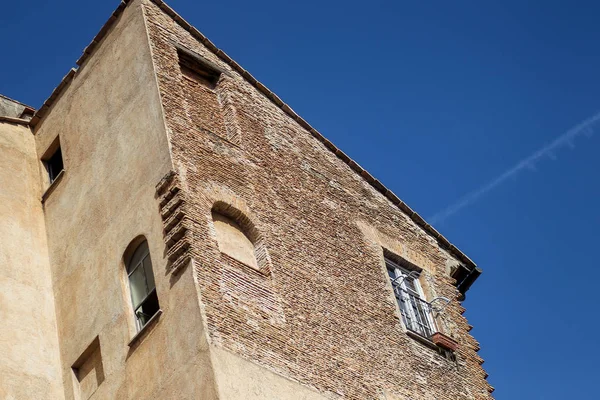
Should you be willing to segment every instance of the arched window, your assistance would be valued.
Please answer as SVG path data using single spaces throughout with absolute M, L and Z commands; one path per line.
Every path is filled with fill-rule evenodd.
M 132 304 L 138 330 L 142 328 L 159 310 L 159 304 L 156 292 L 155 284 L 148 244 L 144 239 L 135 249 L 127 261 L 126 265 L 131 295 Z
M 219 249 L 223 253 L 255 269 L 259 269 L 255 253 L 255 246 L 238 223 L 231 218 L 215 211 L 212 212 L 213 223 L 216 231 Z

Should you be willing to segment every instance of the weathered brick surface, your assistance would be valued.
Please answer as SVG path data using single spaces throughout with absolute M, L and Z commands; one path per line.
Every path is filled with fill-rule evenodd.
M 219 102 L 217 93 L 209 87 L 208 87 L 197 81 L 203 79 L 189 69 L 183 67 L 182 72 L 182 79 L 180 80 L 183 92 L 186 97 L 185 105 L 187 106 L 186 110 L 192 122 L 197 129 L 201 130 L 205 129 L 212 133 L 222 137 L 226 137 L 223 114 L 221 106 Z M 192 106 L 187 105 L 203 104 L 202 109 Z
M 424 269 L 421 281 L 429 298 L 440 296 L 456 299 L 457 293 L 448 271 L 457 261 L 408 217 L 288 115 L 151 2 L 147 1 L 144 7 L 158 81 L 180 186 L 185 193 L 190 242 L 211 342 L 334 397 L 338 395 L 350 399 L 384 398 L 384 392 L 412 399 L 488 399 L 490 387 L 476 351 L 478 344 L 469 334 L 469 326 L 457 301 L 450 302 L 444 314 L 443 332 L 458 340 L 457 362 L 451 362 L 408 336 L 402 325 L 383 265 L 382 245 Z M 229 204 L 246 217 L 260 235 L 270 265 L 265 274 L 251 269 L 219 252 L 210 211 L 216 203 Z M 220 109 L 216 109 L 213 94 L 203 90 L 200 96 L 188 93 L 195 90 L 181 73 L 174 42 L 195 52 L 226 70 L 215 89 Z M 213 115 L 222 115 L 222 125 L 214 120 Z

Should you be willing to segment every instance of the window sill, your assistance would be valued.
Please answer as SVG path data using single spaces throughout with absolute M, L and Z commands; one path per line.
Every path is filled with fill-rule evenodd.
M 41 200 L 42 203 L 46 203 L 45 202 L 49 196 L 55 189 L 58 185 L 62 179 L 65 173 L 65 172 L 64 168 L 63 170 L 59 172 L 59 173 L 54 180 L 46 190 L 43 194 Z
M 407 330 L 406 332 L 408 336 L 418 341 L 426 346 L 436 350 L 438 349 L 438 346 L 432 341 L 410 330 Z
M 137 332 L 129 342 L 128 345 L 129 348 L 136 346 L 137 344 L 150 330 L 158 321 L 163 312 L 162 309 L 159 309 L 154 316 L 152 316 L 148 322 Z
M 435 351 L 440 355 L 450 361 L 456 361 L 456 357 L 454 352 L 445 349 L 439 346 L 432 341 L 408 329 L 406 332 L 408 336 L 417 341 L 423 345 L 430 348 Z

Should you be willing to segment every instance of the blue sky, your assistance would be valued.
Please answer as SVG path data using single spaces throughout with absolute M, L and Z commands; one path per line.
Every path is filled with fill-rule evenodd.
M 599 5 L 593 2 L 531 1 L 476 2 L 352 1 L 251 1 L 205 2 L 172 0 L 168 3 L 316 127 L 424 217 L 436 215 L 469 193 L 489 183 L 578 124 L 600 112 L 600 51 Z M 595 399 L 600 351 L 592 336 L 600 327 L 597 294 L 600 275 L 597 258 L 600 186 L 598 177 L 600 134 L 595 127 L 518 171 L 435 226 L 485 270 L 464 302 L 474 335 L 482 344 L 481 354 L 497 399 Z M 116 1 L 77 2 L 32 0 L 24 2 L 3 2 L 0 17 L 0 93 L 38 107 L 49 95 L 117 5 Z

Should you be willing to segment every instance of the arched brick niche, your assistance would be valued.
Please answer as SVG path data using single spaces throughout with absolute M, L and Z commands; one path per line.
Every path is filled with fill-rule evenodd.
M 218 201 L 214 203 L 211 211 L 213 224 L 220 252 L 224 255 L 252 268 L 265 275 L 270 274 L 270 260 L 264 239 L 257 228 L 246 214 L 239 209 L 222 201 Z

